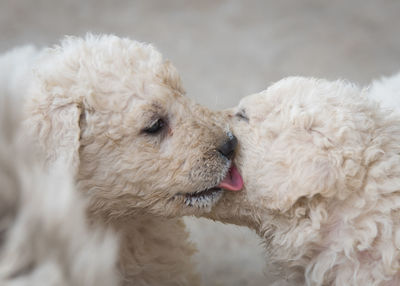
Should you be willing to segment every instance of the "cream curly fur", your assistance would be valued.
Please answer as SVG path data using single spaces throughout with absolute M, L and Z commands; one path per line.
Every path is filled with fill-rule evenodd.
M 41 157 L 33 155 L 35 152 L 29 140 L 20 134 L 20 121 L 21 103 L 20 99 L 8 96 L 6 91 L 0 85 L 0 245 L 0 285 L 79 285 L 83 286 L 118 285 L 118 279 L 116 271 L 117 243 L 115 236 L 96 227 L 89 227 L 86 221 L 85 210 L 85 203 L 73 186 L 72 176 L 67 172 L 62 162 L 57 162 L 51 171 L 45 171 Z
M 217 150 L 230 138 L 230 133 L 218 122 L 215 114 L 196 104 L 184 95 L 179 76 L 173 66 L 167 61 L 150 45 L 109 35 L 99 36 L 89 35 L 85 38 L 68 37 L 58 46 L 40 52 L 33 61 L 34 73 L 24 73 L 28 83 L 25 90 L 28 101 L 25 128 L 38 142 L 45 155 L 46 165 L 51 168 L 53 162 L 62 159 L 68 162 L 69 169 L 74 175 L 78 189 L 89 198 L 88 214 L 91 221 L 109 225 L 119 233 L 121 240 L 119 267 L 124 285 L 197 285 L 199 280 L 190 257 L 195 249 L 188 241 L 188 235 L 179 216 L 187 214 L 201 214 L 209 211 L 214 203 L 221 197 L 221 192 L 189 200 L 193 195 L 217 185 L 224 178 L 232 163 Z M 163 125 L 158 132 L 151 133 L 146 130 L 159 124 Z
M 379 102 L 382 107 L 393 111 L 400 112 L 400 72 L 389 77 L 384 77 L 380 79 L 373 81 L 369 87 L 368 96 Z
M 228 112 L 228 119 L 240 143 L 236 161 L 244 179 L 245 188 L 242 192 L 225 194 L 210 216 L 223 221 L 246 225 L 256 230 L 264 239 L 270 265 L 268 275 L 276 274 L 276 285 L 400 285 L 400 117 L 396 113 L 390 112 L 371 99 L 367 91 L 344 81 L 329 81 L 294 77 L 279 81 L 261 93 L 244 98 L 234 110 Z

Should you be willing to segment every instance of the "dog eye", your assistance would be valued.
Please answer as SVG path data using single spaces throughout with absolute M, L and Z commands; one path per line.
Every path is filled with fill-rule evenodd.
M 164 120 L 162 119 L 157 119 L 148 127 L 144 129 L 143 128 L 143 132 L 147 133 L 148 134 L 153 135 L 157 134 L 164 128 L 165 124 Z
M 245 110 L 241 110 L 234 115 L 241 120 L 245 120 L 247 123 L 249 120 L 249 119 L 246 114 Z

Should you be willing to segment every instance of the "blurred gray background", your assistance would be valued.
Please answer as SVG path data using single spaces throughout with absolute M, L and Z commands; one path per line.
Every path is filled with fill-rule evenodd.
M 394 73 L 400 69 L 400 1 L 396 0 L 275 0 L 242 1 L 202 0 L 173 1 L 161 0 L 136 1 L 122 0 L 107 1 L 103 0 L 71 0 L 67 1 L 45 0 L 0 0 L 0 52 L 21 44 L 33 43 L 39 46 L 55 44 L 64 35 L 83 35 L 88 32 L 101 33 L 110 33 L 152 43 L 168 58 L 172 61 L 181 73 L 188 96 L 213 109 L 227 108 L 236 105 L 241 97 L 265 89 L 270 83 L 290 75 L 322 77 L 330 79 L 344 78 L 363 85 L 369 83 L 371 79 Z M 226 226 L 208 221 L 188 218 L 187 222 L 193 240 L 198 244 L 199 252 L 196 256 L 199 269 L 203 275 L 205 285 L 268 285 L 263 275 L 264 261 L 262 248 L 256 235 L 247 229 L 234 226 Z

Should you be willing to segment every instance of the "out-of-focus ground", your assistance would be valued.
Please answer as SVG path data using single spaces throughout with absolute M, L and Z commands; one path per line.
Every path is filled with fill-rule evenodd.
M 296 75 L 322 77 L 330 79 L 343 78 L 365 85 L 373 78 L 392 74 L 400 69 L 400 0 L 336 0 L 332 1 L 310 0 L 265 0 L 251 1 L 193 0 L 179 1 L 153 0 L 141 1 L 119 0 L 108 1 L 102 0 L 68 0 L 63 1 L 45 0 L 0 0 L 0 53 L 16 45 L 31 43 L 41 46 L 55 43 L 64 35 L 83 35 L 89 31 L 96 33 L 112 33 L 155 44 L 164 55 L 172 61 L 181 73 L 188 96 L 213 109 L 227 108 L 236 105 L 241 97 L 264 89 L 271 83 L 285 76 Z M 188 218 L 186 221 L 191 232 L 191 238 L 198 244 L 199 252 L 196 257 L 206 285 L 268 285 L 263 276 L 264 256 L 260 241 L 256 235 L 247 229 L 219 224 L 204 220 Z

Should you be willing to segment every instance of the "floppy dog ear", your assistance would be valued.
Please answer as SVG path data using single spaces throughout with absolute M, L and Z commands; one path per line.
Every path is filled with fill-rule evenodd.
M 74 176 L 77 173 L 79 164 L 80 130 L 80 120 L 82 112 L 82 108 L 78 103 L 74 102 L 55 104 L 56 99 L 50 104 L 40 105 L 33 104 L 30 108 L 32 117 L 28 118 L 25 125 L 30 133 L 36 138 L 39 145 L 44 152 L 46 159 L 46 166 L 50 167 L 52 163 L 61 162 L 67 166 Z
M 340 162 L 340 158 L 333 158 L 335 154 L 328 154 L 321 145 L 331 144 L 323 139 L 319 134 L 312 134 L 313 140 L 305 138 L 305 140 L 287 140 L 292 144 L 282 144 L 279 149 L 271 152 L 271 166 L 265 171 L 270 172 L 268 177 L 270 181 L 264 183 L 271 187 L 272 198 L 271 207 L 280 211 L 285 211 L 291 208 L 297 202 L 302 199 L 311 199 L 317 196 L 328 197 L 335 195 L 340 195 L 335 191 L 339 184 L 338 179 L 339 175 L 335 166 L 335 162 Z M 319 138 L 319 144 L 315 145 Z

